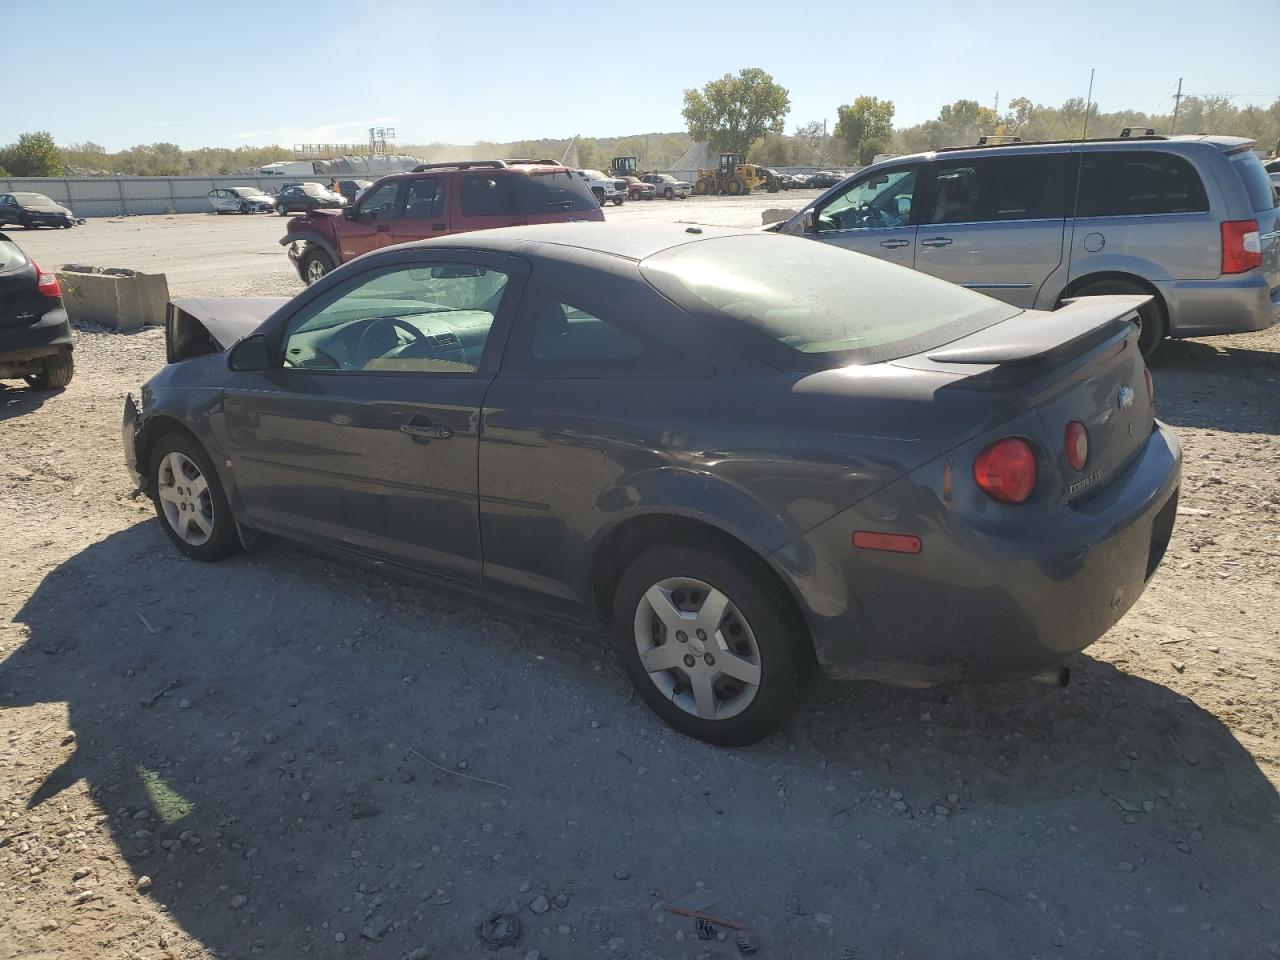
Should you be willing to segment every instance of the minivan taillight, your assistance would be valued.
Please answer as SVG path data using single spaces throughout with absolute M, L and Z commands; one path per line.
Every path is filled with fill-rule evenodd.
M 996 442 L 981 452 L 974 462 L 974 478 L 979 487 L 996 500 L 1008 503 L 1022 503 L 1029 497 L 1036 483 L 1037 470 L 1035 453 L 1030 444 L 1021 438 L 1011 437 Z
M 51 298 L 61 298 L 60 284 L 56 274 L 44 271 L 32 260 L 32 265 L 37 274 L 37 291 L 44 296 Z
M 1221 224 L 1222 250 L 1221 273 L 1226 274 L 1238 274 L 1260 267 L 1262 263 L 1262 251 L 1259 225 L 1255 219 L 1236 221 L 1226 221 Z

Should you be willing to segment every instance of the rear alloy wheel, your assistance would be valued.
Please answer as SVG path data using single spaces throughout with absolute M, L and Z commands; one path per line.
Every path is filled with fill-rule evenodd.
M 161 437 L 152 448 L 149 480 L 158 517 L 168 536 L 182 552 L 194 559 L 209 562 L 224 558 L 239 549 L 239 542 L 228 504 L 217 476 L 205 451 L 189 436 L 174 432 Z
M 1071 298 L 1078 297 L 1109 295 L 1129 295 L 1152 296 L 1151 300 L 1138 309 L 1139 349 L 1144 358 L 1149 359 L 1157 350 L 1167 334 L 1167 319 L 1163 304 L 1148 290 L 1136 283 L 1117 278 L 1113 279 L 1102 279 L 1087 283 L 1070 294 Z
M 712 743 L 729 746 L 753 743 L 767 736 L 790 714 L 800 700 L 811 659 L 805 655 L 804 636 L 779 585 L 754 574 L 726 554 L 694 547 L 659 547 L 645 552 L 625 570 L 614 600 L 614 631 L 623 662 L 638 693 L 655 713 L 677 730 Z
M 71 382 L 74 372 L 74 363 L 72 353 L 68 350 L 45 359 L 39 373 L 23 377 L 30 388 L 38 390 L 49 390 L 65 388 Z
M 304 254 L 301 263 L 301 270 L 305 284 L 309 286 L 317 282 L 334 269 L 334 265 L 330 257 L 325 251 L 318 249 L 313 249 Z

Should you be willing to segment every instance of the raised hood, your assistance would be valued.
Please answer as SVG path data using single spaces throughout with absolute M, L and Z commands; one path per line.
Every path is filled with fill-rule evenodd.
M 166 313 L 166 361 L 172 363 L 192 357 L 226 350 L 241 338 L 253 332 L 280 307 L 288 302 L 288 298 L 201 298 L 169 301 Z

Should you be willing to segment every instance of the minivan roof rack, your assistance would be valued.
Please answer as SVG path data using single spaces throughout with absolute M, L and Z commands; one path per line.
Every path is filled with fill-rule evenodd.
M 528 159 L 519 158 L 515 159 L 505 159 L 506 165 L 542 165 L 561 166 L 560 161 L 549 159 Z
M 506 167 L 507 163 L 501 160 L 477 160 L 473 161 L 458 161 L 427 163 L 420 164 L 411 171 L 416 173 L 431 170 L 454 169 L 467 169 L 477 167 L 483 168 L 498 169 Z
M 1136 137 L 1150 138 L 1155 136 L 1155 132 L 1153 128 L 1147 127 L 1124 127 L 1119 136 L 1123 139 L 1132 139 Z
M 978 142 L 978 146 L 1001 145 L 1012 143 L 1022 143 L 1022 137 L 1007 135 L 984 135 L 979 138 Z
M 1132 131 L 1146 128 L 1126 128 L 1126 132 L 1114 137 L 1101 137 L 1081 139 L 1077 138 L 1070 139 L 1036 140 L 1024 141 L 1017 138 L 1014 143 L 1004 142 L 986 142 L 995 138 L 981 137 L 978 144 L 941 147 L 934 151 L 940 153 L 945 152 L 982 149 L 990 149 L 1002 146 L 1064 145 L 1084 143 L 1101 143 L 1134 140 L 1169 140 L 1168 136 L 1151 133 L 1140 133 L 1135 135 Z

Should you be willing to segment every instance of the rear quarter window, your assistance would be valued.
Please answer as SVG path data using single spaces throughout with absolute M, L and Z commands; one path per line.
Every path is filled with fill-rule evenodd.
M 572 172 L 565 170 L 552 170 L 533 174 L 515 173 L 470 174 L 463 177 L 461 185 L 461 204 L 465 216 L 491 216 L 583 212 L 597 209 L 598 205 L 588 185 Z
M 1081 217 L 1098 217 L 1207 212 L 1209 205 L 1203 182 L 1192 164 L 1181 156 L 1155 151 L 1099 151 L 1082 154 L 1076 216 Z
M 1230 155 L 1231 166 L 1239 177 L 1248 195 L 1252 210 L 1258 212 L 1270 210 L 1277 205 L 1276 188 L 1258 157 L 1249 150 Z
M 0 271 L 6 271 L 16 269 L 22 266 L 27 262 L 24 255 L 17 245 L 7 240 L 0 240 Z

